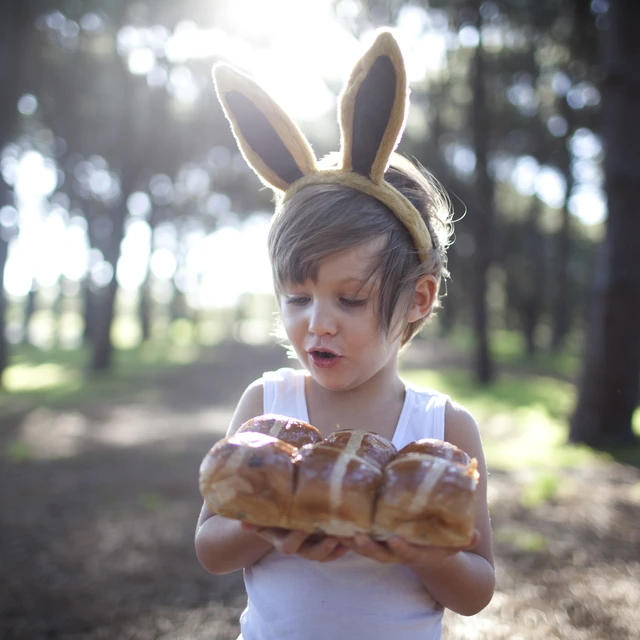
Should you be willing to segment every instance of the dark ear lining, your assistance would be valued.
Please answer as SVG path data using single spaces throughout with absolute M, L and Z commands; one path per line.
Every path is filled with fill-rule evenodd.
M 227 104 L 238 124 L 244 138 L 251 148 L 277 176 L 281 178 L 285 183 L 290 184 L 303 177 L 303 173 L 293 157 L 263 112 L 250 100 L 239 91 L 229 91 L 224 94 Z
M 388 126 L 396 94 L 396 71 L 389 56 L 383 55 L 375 60 L 357 92 L 354 103 L 353 118 L 352 170 L 357 173 L 369 177 L 383 138 Z

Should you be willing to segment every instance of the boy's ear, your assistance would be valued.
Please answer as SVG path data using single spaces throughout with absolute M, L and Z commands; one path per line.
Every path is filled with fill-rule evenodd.
M 436 299 L 438 287 L 435 276 L 428 274 L 421 277 L 416 285 L 412 304 L 408 319 L 409 323 L 417 321 L 428 316 Z
M 340 98 L 339 114 L 342 142 L 343 171 L 352 171 L 370 178 L 375 183 L 381 183 L 391 155 L 398 143 L 404 129 L 408 103 L 408 88 L 405 68 L 398 44 L 389 32 L 381 32 L 372 46 L 355 66 Z
M 291 183 L 308 174 L 317 170 L 315 156 L 308 141 L 292 120 L 272 98 L 255 81 L 228 65 L 220 63 L 213 67 L 213 76 L 217 93 L 240 149 L 247 162 L 267 185 L 273 188 L 285 191 Z

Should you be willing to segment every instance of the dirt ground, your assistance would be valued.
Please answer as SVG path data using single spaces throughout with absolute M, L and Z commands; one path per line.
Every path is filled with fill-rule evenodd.
M 242 388 L 264 370 L 287 364 L 281 349 L 235 346 L 220 347 L 213 360 L 164 375 L 155 387 L 122 404 L 103 403 L 78 410 L 36 410 L 18 420 L 0 423 L 0 452 L 18 439 L 27 443 L 31 455 L 23 461 L 1 459 L 0 480 L 0 640 L 235 640 L 245 597 L 240 573 L 219 577 L 208 575 L 196 562 L 192 539 L 200 502 L 197 486 L 197 467 L 213 441 L 223 433 Z M 498 583 L 496 595 L 487 610 L 469 619 L 446 613 L 446 639 L 520 640 L 550 638 L 614 640 L 640 639 L 640 470 L 614 463 L 600 463 L 568 473 L 556 498 L 530 510 L 521 505 L 515 477 L 494 471 L 490 478 L 492 522 L 495 530 Z M 541 547 L 533 543 L 542 536 L 549 542 Z

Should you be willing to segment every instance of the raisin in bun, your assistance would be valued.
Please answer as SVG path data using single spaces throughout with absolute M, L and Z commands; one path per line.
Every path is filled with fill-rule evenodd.
M 293 459 L 297 451 L 295 447 L 283 441 L 261 433 L 245 432 L 218 441 L 207 454 L 201 464 L 199 480 L 200 490 L 210 509 L 218 515 L 262 526 L 289 527 L 288 519 L 294 487 L 294 470 Z
M 323 442 L 302 447 L 295 458 L 297 477 L 297 483 L 290 514 L 290 528 L 315 533 L 351 537 L 357 532 L 367 533 L 371 528 L 374 502 L 383 475 L 379 467 L 363 458 L 334 445 Z
M 469 465 L 464 465 L 433 455 L 413 453 L 408 455 L 399 456 L 386 466 L 372 526 L 372 535 L 379 539 L 385 539 L 395 534 L 412 544 L 451 547 L 465 546 L 471 543 L 475 520 L 475 492 L 478 480 L 476 460 L 472 459 Z
M 396 459 L 408 454 L 428 454 L 467 466 L 470 462 L 470 458 L 467 453 L 451 443 L 436 439 L 426 438 L 409 443 L 398 452 Z
M 394 457 L 397 452 L 396 448 L 389 440 L 378 434 L 362 430 L 349 429 L 332 432 L 323 442 L 334 445 L 348 452 L 359 456 L 381 468 L 390 460 Z
M 322 440 L 322 436 L 319 430 L 306 422 L 280 415 L 274 414 L 265 414 L 251 419 L 241 425 L 236 433 L 249 432 L 253 432 L 262 433 L 279 439 L 298 448 L 308 444 L 312 444 Z

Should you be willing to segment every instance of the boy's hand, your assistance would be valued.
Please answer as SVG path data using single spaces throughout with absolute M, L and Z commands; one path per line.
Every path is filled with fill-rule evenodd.
M 340 539 L 330 536 L 318 535 L 300 531 L 294 531 L 278 528 L 260 527 L 242 522 L 242 529 L 249 531 L 253 531 L 273 545 L 278 552 L 290 555 L 296 554 L 306 559 L 321 562 L 329 562 L 341 557 L 351 549 L 342 544 Z
M 479 542 L 479 532 L 475 530 L 470 545 L 455 548 L 415 545 L 407 542 L 398 536 L 393 536 L 384 542 L 379 542 L 363 534 L 358 534 L 351 540 L 342 539 L 342 543 L 348 546 L 355 552 L 366 557 L 385 563 L 398 563 L 409 565 L 435 568 L 439 566 L 450 557 L 461 551 L 470 550 Z

